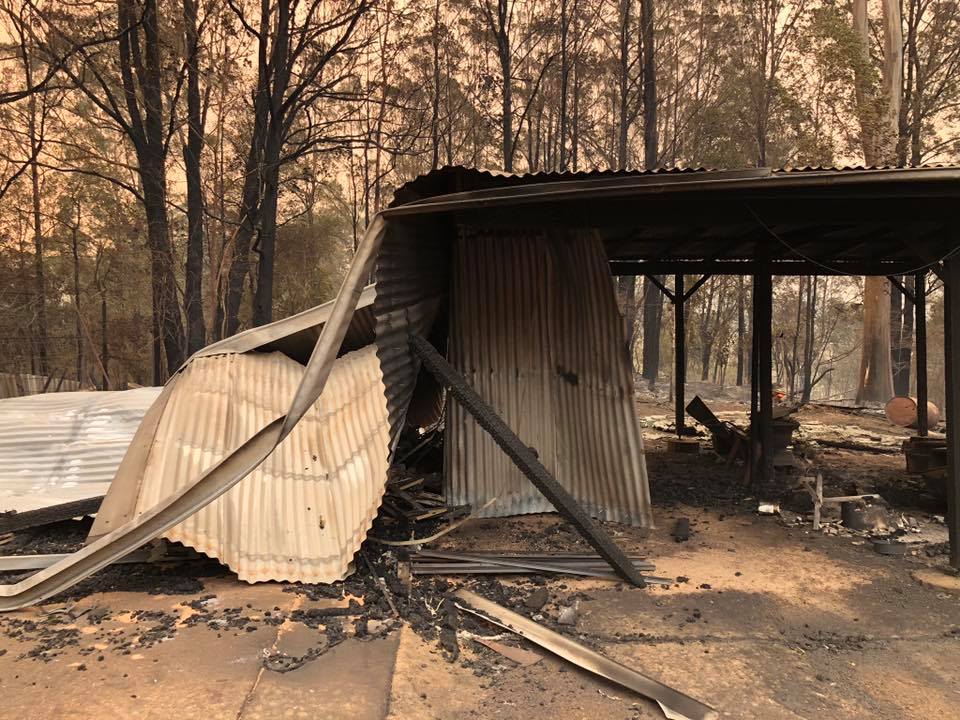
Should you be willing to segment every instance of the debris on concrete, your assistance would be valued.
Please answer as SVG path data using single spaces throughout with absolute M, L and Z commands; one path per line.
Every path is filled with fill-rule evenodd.
M 533 611 L 540 611 L 546 605 L 549 600 L 549 590 L 545 587 L 539 587 L 532 591 L 523 601 L 525 607 Z
M 598 555 L 554 555 L 550 554 L 524 555 L 482 553 L 459 553 L 422 550 L 411 557 L 411 573 L 415 575 L 500 574 L 564 574 L 620 581 L 619 577 L 609 572 L 609 565 Z M 639 572 L 655 569 L 653 565 L 638 558 L 629 558 L 635 569 Z M 662 578 L 643 576 L 645 582 L 653 584 L 664 584 Z
M 455 593 L 460 608 L 497 626 L 513 632 L 586 670 L 594 673 L 654 700 L 671 720 L 714 720 L 719 717 L 717 712 L 709 706 L 672 688 L 641 674 L 535 622 L 467 590 L 461 590 Z
M 522 667 L 526 667 L 536 664 L 542 660 L 543 656 L 525 649 L 511 645 L 506 644 L 497 640 L 471 634 L 470 638 L 517 664 Z
M 576 626 L 579 615 L 579 601 L 575 601 L 573 605 L 567 606 L 562 608 L 557 618 L 558 625 L 572 626 Z

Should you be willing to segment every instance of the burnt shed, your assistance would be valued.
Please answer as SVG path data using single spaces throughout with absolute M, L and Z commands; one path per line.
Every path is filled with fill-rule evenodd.
M 401 416 L 413 392 L 417 365 L 405 342 L 409 333 L 425 333 L 482 392 L 484 378 L 513 370 L 517 375 L 516 391 L 532 388 L 519 355 L 496 355 L 509 347 L 540 353 L 538 382 L 568 383 L 581 374 L 559 361 L 554 341 L 571 348 L 588 337 L 571 332 L 560 338 L 546 330 L 550 323 L 529 316 L 536 285 L 543 291 L 556 285 L 559 257 L 573 247 L 601 255 L 610 276 L 674 276 L 673 290 L 660 288 L 679 309 L 711 274 L 751 276 L 753 285 L 752 418 L 751 478 L 760 493 L 773 483 L 771 346 L 772 282 L 773 275 L 913 275 L 916 280 L 918 407 L 926 407 L 925 279 L 931 271 L 944 279 L 946 294 L 948 473 L 952 565 L 960 567 L 960 487 L 955 479 L 960 442 L 950 428 L 960 397 L 955 374 L 951 337 L 960 337 L 960 292 L 949 292 L 960 280 L 959 238 L 953 224 L 960 188 L 960 167 L 674 170 L 508 175 L 448 166 L 399 187 L 393 205 L 381 214 L 388 225 L 377 260 L 377 340 L 391 411 Z M 599 394 L 627 391 L 620 364 L 622 331 L 600 331 L 597 314 L 583 322 L 596 333 L 589 338 L 600 361 L 589 371 Z M 571 273 L 560 280 L 568 290 L 556 315 L 600 313 L 585 284 L 598 293 L 599 281 L 588 281 L 597 264 L 581 257 L 567 266 Z M 489 398 L 510 423 L 564 408 L 556 391 Z M 462 444 L 471 440 L 455 412 L 448 425 L 448 480 L 454 498 L 470 470 L 458 464 L 481 457 L 484 450 Z M 677 311 L 675 334 L 674 396 L 678 434 L 684 427 L 685 335 L 682 312 Z M 581 424 L 608 420 L 602 431 L 615 433 L 613 454 L 631 455 L 632 448 L 610 405 L 606 417 L 581 415 Z M 459 332 L 448 337 L 442 328 L 464 327 L 471 322 L 490 345 L 464 348 Z M 529 296 L 503 294 L 518 283 L 529 283 Z M 624 492 L 621 476 L 612 478 L 609 493 Z M 593 464 L 593 474 L 611 478 L 607 466 Z M 563 428 L 555 427 L 555 437 L 570 442 Z M 918 418 L 920 436 L 927 433 L 925 418 Z M 538 295 L 539 307 L 550 305 L 547 295 Z M 700 278 L 684 287 L 688 275 Z M 491 266 L 494 278 L 483 279 Z

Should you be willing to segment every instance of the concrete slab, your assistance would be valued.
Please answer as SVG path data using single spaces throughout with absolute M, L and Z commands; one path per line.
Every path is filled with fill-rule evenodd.
M 363 641 L 350 639 L 331 649 L 328 653 L 286 673 L 263 670 L 237 720 L 254 720 L 336 718 L 356 720 L 380 720 L 386 716 L 393 673 L 400 637 L 395 631 L 390 637 Z M 281 642 L 279 647 L 288 653 L 304 652 L 292 647 L 293 643 Z M 311 630 L 300 625 L 297 632 Z

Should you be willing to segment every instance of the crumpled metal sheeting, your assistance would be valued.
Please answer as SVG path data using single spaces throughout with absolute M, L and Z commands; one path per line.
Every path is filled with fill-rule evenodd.
M 29 395 L 0 401 L 0 510 L 23 512 L 104 495 L 146 411 L 161 392 L 161 388 L 140 388 L 126 391 L 82 392 L 65 392 Z
M 187 362 L 199 357 L 230 353 L 238 353 L 256 350 L 263 352 L 279 351 L 299 362 L 307 363 L 321 331 L 331 313 L 334 300 L 262 326 L 257 326 L 211 344 L 196 352 Z M 369 285 L 362 290 L 357 308 L 351 317 L 340 351 L 341 353 L 361 349 L 374 341 L 374 319 L 371 307 L 376 293 L 375 285 Z
M 54 377 L 50 379 L 44 375 L 36 375 L 24 373 L 14 373 L 2 372 L 0 376 L 0 399 L 12 398 L 45 393 L 78 391 L 82 385 L 78 380 Z
M 523 442 L 536 449 L 540 462 L 587 511 L 601 519 L 642 526 L 651 526 L 650 502 L 640 429 L 633 411 L 633 391 L 622 326 L 601 240 L 581 233 L 557 238 L 543 233 L 497 233 L 462 229 L 453 264 L 449 360 L 466 378 L 473 389 L 500 414 Z M 553 507 L 526 479 L 474 419 L 456 403 L 449 404 L 444 475 L 449 502 L 479 506 L 491 497 L 499 500 L 482 514 L 489 517 L 552 511 Z
M 414 334 L 427 334 L 433 325 L 438 309 L 447 294 L 449 250 L 449 239 L 435 234 L 419 233 L 413 228 L 397 222 L 385 237 L 376 264 L 377 291 L 373 306 L 376 323 L 376 345 L 383 375 L 390 418 L 391 452 L 395 447 L 406 419 L 415 425 L 424 426 L 435 420 L 442 403 L 435 400 L 442 393 L 436 383 L 417 388 L 418 393 L 427 391 L 432 397 L 418 399 L 413 407 L 430 408 L 418 417 L 406 418 L 417 381 L 418 364 L 409 348 L 409 335 Z
M 382 380 L 373 346 L 343 356 L 335 362 L 324 394 L 292 432 L 257 469 L 222 496 L 164 534 L 170 540 L 178 541 L 223 561 L 245 581 L 285 580 L 307 582 L 328 582 L 343 579 L 372 522 L 383 495 L 387 466 L 387 419 Z M 303 366 L 280 353 L 247 353 L 194 358 L 178 377 L 155 434 L 136 503 L 138 516 L 186 485 L 287 409 L 303 374 Z

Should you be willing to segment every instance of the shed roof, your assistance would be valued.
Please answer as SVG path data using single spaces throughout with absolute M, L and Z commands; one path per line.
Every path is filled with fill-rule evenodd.
M 457 222 L 483 227 L 589 229 L 602 236 L 615 275 L 671 272 L 749 274 L 766 268 L 777 274 L 904 274 L 932 265 L 960 247 L 954 219 L 960 194 L 960 166 L 926 166 L 922 167 L 818 167 L 782 169 L 754 168 L 737 170 L 665 169 L 650 171 L 602 171 L 516 175 L 458 167 L 441 168 L 399 187 L 392 207 L 383 214 L 390 219 L 438 213 Z

